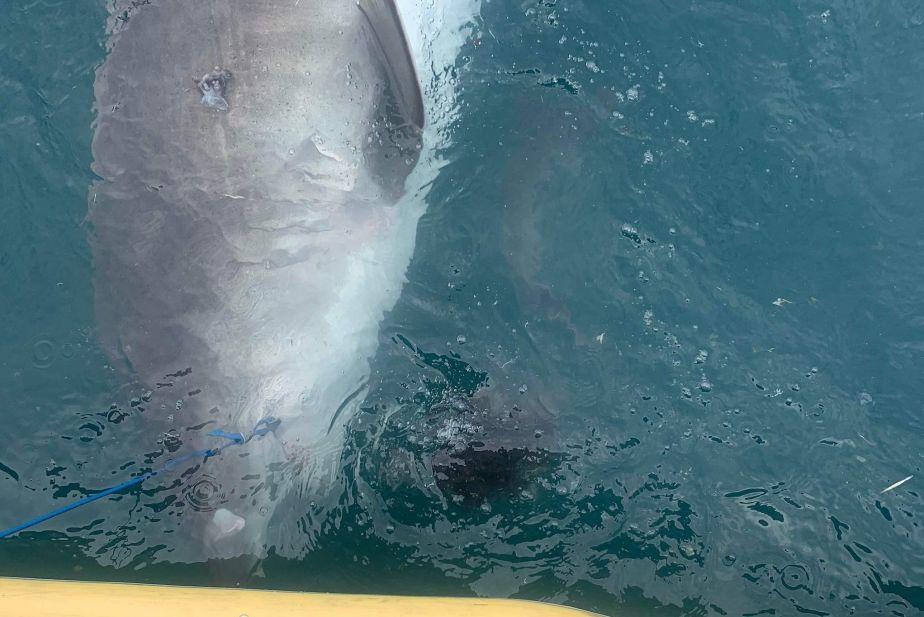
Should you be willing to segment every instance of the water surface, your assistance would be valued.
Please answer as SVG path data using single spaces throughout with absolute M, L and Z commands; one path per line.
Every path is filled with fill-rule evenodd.
M 347 480 L 333 508 L 307 507 L 294 536 L 300 559 L 269 558 L 246 584 L 288 589 L 541 598 L 610 614 L 724 615 L 755 614 L 915 614 L 924 609 L 921 514 L 924 321 L 922 183 L 924 11 L 914 3 L 687 3 L 513 2 L 491 0 L 465 31 L 467 43 L 444 77 L 455 82 L 458 100 L 403 295 L 382 326 L 370 394 L 352 427 L 340 474 Z M 0 295 L 0 395 L 5 437 L 0 450 L 0 527 L 118 482 L 183 448 L 181 401 L 126 385 L 97 346 L 86 216 L 95 69 L 104 58 L 106 9 L 102 3 L 14 1 L 0 5 Z M 160 536 L 162 511 L 184 495 L 182 486 L 167 478 L 0 543 L 0 574 L 195 584 L 219 583 L 214 565 L 174 563 Z M 469 460 L 471 474 L 440 467 L 433 427 L 466 422 L 469 408 L 509 409 L 516 420 L 502 440 L 522 447 L 488 462 Z M 910 474 L 916 477 L 890 493 L 879 491 Z M 172 416 L 176 433 L 160 430 Z

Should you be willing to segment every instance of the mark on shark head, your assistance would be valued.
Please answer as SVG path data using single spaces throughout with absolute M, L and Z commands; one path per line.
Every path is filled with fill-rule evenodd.
M 221 111 L 228 111 L 229 105 L 225 98 L 232 75 L 229 71 L 216 67 L 214 70 L 203 75 L 201 79 L 195 80 L 199 89 L 202 94 L 201 103 L 211 108 Z

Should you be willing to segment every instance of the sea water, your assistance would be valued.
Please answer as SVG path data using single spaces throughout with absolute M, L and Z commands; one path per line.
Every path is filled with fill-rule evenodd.
M 619 615 L 914 614 L 924 609 L 921 508 L 924 365 L 924 153 L 924 9 L 914 3 L 799 2 L 795 3 L 489 1 L 465 25 L 460 53 L 440 77 L 456 89 L 403 297 L 383 324 L 369 394 L 350 429 L 342 464 L 343 492 L 324 505 L 307 496 L 292 534 L 300 559 L 270 557 L 248 575 L 249 586 L 325 591 L 496 596 L 541 599 Z M 188 428 L 181 399 L 127 384 L 97 345 L 86 210 L 91 158 L 94 71 L 105 57 L 104 2 L 6 0 L 0 14 L 0 528 L 93 493 L 183 453 Z M 167 477 L 0 542 L 0 575 L 200 584 L 219 583 L 212 565 L 171 562 L 162 519 L 184 507 L 201 508 L 222 497 Z M 453 484 L 433 466 L 434 453 L 478 428 L 473 406 L 518 413 L 519 445 Z

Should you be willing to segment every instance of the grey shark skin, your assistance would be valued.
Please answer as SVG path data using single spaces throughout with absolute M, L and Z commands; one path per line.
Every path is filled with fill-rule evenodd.
M 361 402 L 382 316 L 396 302 L 413 249 L 419 208 L 409 207 L 404 183 L 417 161 L 424 117 L 421 95 L 397 12 L 391 0 L 336 1 L 318 0 L 155 0 L 115 4 L 110 21 L 109 54 L 95 77 L 98 118 L 93 143 L 95 182 L 90 197 L 97 311 L 104 345 L 140 384 L 185 401 L 174 420 L 189 444 L 219 445 L 203 434 L 210 428 L 245 432 L 270 415 L 280 421 L 275 433 L 231 449 L 182 476 L 181 501 L 190 505 L 174 510 L 176 529 L 170 529 L 172 560 L 189 560 L 263 553 L 294 528 L 290 521 L 270 526 L 281 492 L 307 499 L 335 475 L 346 422 Z M 297 512 L 276 513 L 284 519 L 298 518 Z

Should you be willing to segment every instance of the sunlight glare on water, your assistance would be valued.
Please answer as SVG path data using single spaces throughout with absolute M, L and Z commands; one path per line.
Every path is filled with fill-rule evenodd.
M 178 560 L 171 523 L 193 512 L 220 512 L 232 491 L 214 478 L 233 448 L 191 474 L 166 475 L 0 542 L 0 574 L 346 592 L 507 597 L 547 600 L 612 615 L 917 614 L 924 609 L 921 511 L 924 320 L 922 182 L 924 11 L 914 3 L 682 3 L 489 0 L 453 16 L 424 1 L 405 27 L 416 55 L 429 124 L 421 159 L 408 182 L 427 200 L 401 297 L 380 325 L 379 344 L 359 411 L 349 424 L 334 495 L 320 496 L 301 486 L 276 515 L 280 542 L 258 565 L 244 557 L 210 564 Z M 0 4 L 0 399 L 5 437 L 0 450 L 0 527 L 8 526 L 126 480 L 190 450 L 217 422 L 190 413 L 194 390 L 139 386 L 121 375 L 99 344 L 87 204 L 93 172 L 94 74 L 106 57 L 106 3 L 13 0 Z M 290 460 L 247 484 L 254 495 L 276 496 L 294 482 Z M 431 41 L 434 20 L 446 34 Z

